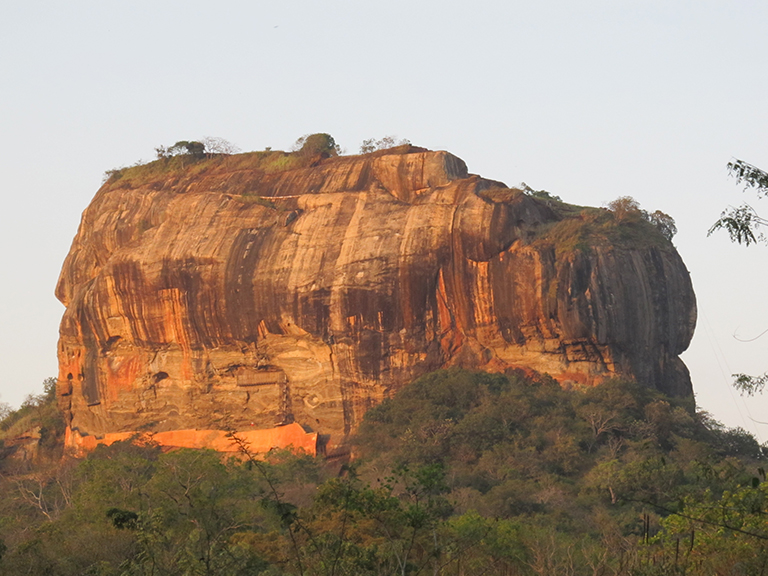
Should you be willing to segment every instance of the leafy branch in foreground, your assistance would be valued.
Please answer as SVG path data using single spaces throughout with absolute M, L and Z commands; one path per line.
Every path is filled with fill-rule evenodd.
M 756 211 L 749 205 L 745 203 L 739 208 L 730 207 L 723 211 L 720 217 L 708 231 L 708 236 L 720 229 L 725 229 L 729 234 L 731 241 L 748 246 L 760 242 L 768 242 L 766 236 L 759 230 L 768 224 L 768 220 L 758 215 Z M 768 173 L 763 170 L 741 160 L 737 159 L 727 164 L 727 168 L 730 175 L 736 178 L 737 183 L 746 183 L 745 190 L 749 188 L 755 189 L 759 199 L 768 195 Z M 733 386 L 742 393 L 751 396 L 761 392 L 768 381 L 768 373 L 758 376 L 752 376 L 741 373 L 731 375 L 735 378 Z
M 758 376 L 752 376 L 741 373 L 731 375 L 735 378 L 733 386 L 743 394 L 750 396 L 761 393 L 768 381 L 768 373 Z
M 727 164 L 727 168 L 730 175 L 736 178 L 737 183 L 746 182 L 746 188 L 755 188 L 758 194 L 758 198 L 768 195 L 768 173 L 756 167 L 741 160 L 737 159 Z
M 730 237 L 731 241 L 748 246 L 754 243 L 767 241 L 765 236 L 758 230 L 762 227 L 768 225 L 768 220 L 759 216 L 755 210 L 748 204 L 744 204 L 737 208 L 729 207 L 721 213 L 720 217 L 708 231 L 708 236 L 718 230 L 723 229 L 727 231 Z M 756 167 L 741 160 L 737 159 L 727 164 L 727 168 L 730 175 L 736 178 L 737 183 L 746 183 L 745 190 L 751 188 L 756 190 L 758 199 L 768 195 L 768 173 Z
M 758 231 L 759 227 L 767 225 L 768 221 L 758 215 L 756 211 L 746 203 L 737 208 L 730 207 L 723 211 L 720 217 L 712 226 L 708 231 L 708 236 L 720 229 L 726 230 L 730 237 L 731 241 L 748 246 L 759 241 L 764 243 L 766 239 L 762 233 Z

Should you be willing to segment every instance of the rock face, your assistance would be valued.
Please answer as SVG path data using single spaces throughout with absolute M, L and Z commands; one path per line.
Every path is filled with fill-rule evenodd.
M 542 194 L 532 195 L 468 173 L 464 162 L 451 154 L 407 146 L 362 156 L 306 159 L 300 163 L 284 153 L 256 153 L 214 158 L 182 166 L 161 161 L 114 176 L 99 191 L 85 213 L 62 271 L 56 295 L 67 307 L 61 325 L 58 397 L 73 438 L 137 431 L 264 429 L 296 422 L 338 447 L 367 410 L 422 373 L 450 365 L 497 371 L 513 367 L 548 373 L 566 385 L 593 385 L 614 374 L 625 375 L 674 395 L 692 394 L 689 373 L 678 356 L 687 348 L 695 323 L 695 300 L 688 272 L 672 244 L 640 217 L 620 222 L 607 210 L 575 208 Z

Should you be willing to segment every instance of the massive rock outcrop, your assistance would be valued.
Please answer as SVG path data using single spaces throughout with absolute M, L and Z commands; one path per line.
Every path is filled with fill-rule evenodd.
M 277 152 L 219 156 L 196 162 L 178 157 L 114 174 L 87 208 L 60 277 L 56 295 L 67 307 L 61 326 L 58 398 L 70 426 L 69 443 L 77 446 L 84 437 L 113 438 L 135 431 L 255 430 L 298 423 L 338 447 L 367 409 L 421 374 L 450 364 L 496 371 L 514 368 L 548 373 L 566 385 L 593 385 L 614 374 L 626 375 L 673 395 L 691 395 L 690 377 L 678 355 L 687 348 L 695 323 L 695 300 L 687 270 L 671 243 L 637 213 L 620 219 L 607 210 L 575 208 L 543 193 L 529 194 L 468 173 L 464 162 L 451 154 L 406 146 L 362 156 L 302 158 Z

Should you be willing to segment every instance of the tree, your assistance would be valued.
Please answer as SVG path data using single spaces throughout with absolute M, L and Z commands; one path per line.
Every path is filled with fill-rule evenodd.
M 136 531 L 138 553 L 130 564 L 137 574 L 239 575 L 252 572 L 247 570 L 258 557 L 241 549 L 236 542 L 238 534 L 255 531 L 263 514 L 258 499 L 261 489 L 256 480 L 237 460 L 223 462 L 219 454 L 209 450 L 179 450 L 158 456 L 152 477 L 141 488 L 143 509 L 134 510 L 111 507 L 105 514 L 117 529 L 131 529 Z
M 641 215 L 640 205 L 632 196 L 621 196 L 612 201 L 607 203 L 607 207 L 613 212 L 617 220 L 622 221 L 633 215 Z
M 301 156 L 311 156 L 322 155 L 326 157 L 341 155 L 341 149 L 330 134 L 324 133 L 316 133 L 302 136 L 293 144 L 293 150 Z
M 228 155 L 240 153 L 240 148 L 223 138 L 217 137 L 206 137 L 200 140 L 200 141 L 204 146 L 206 154 L 223 154 Z
M 766 236 L 759 230 L 763 226 L 768 225 L 768 220 L 760 217 L 750 205 L 745 203 L 737 208 L 730 207 L 723 211 L 720 217 L 708 231 L 708 236 L 717 230 L 724 229 L 729 233 L 731 241 L 748 246 L 753 243 L 766 242 Z M 759 199 L 768 195 L 768 173 L 756 167 L 741 160 L 737 159 L 727 164 L 727 168 L 730 175 L 736 178 L 738 184 L 745 182 L 745 189 L 754 188 Z M 735 379 L 733 384 L 742 394 L 753 395 L 762 391 L 768 381 L 768 373 L 758 376 L 737 373 L 732 375 Z
M 766 238 L 760 231 L 760 227 L 768 225 L 768 220 L 759 216 L 755 210 L 748 204 L 744 203 L 739 208 L 729 207 L 721 213 L 720 217 L 708 231 L 708 236 L 720 229 L 726 229 L 732 241 L 748 246 L 753 243 L 766 242 Z M 727 168 L 730 175 L 736 178 L 737 183 L 746 183 L 745 189 L 754 188 L 759 198 L 765 197 L 768 193 L 768 173 L 756 167 L 741 160 L 737 159 L 727 164 Z
M 226 140 L 222 138 L 214 137 L 206 137 L 198 141 L 178 141 L 171 146 L 159 146 L 155 150 L 158 159 L 165 159 L 173 156 L 186 155 L 198 160 L 216 154 L 221 154 L 228 155 L 240 152 L 239 148 Z
M 442 465 L 432 463 L 412 471 L 406 466 L 398 467 L 377 486 L 361 482 L 352 466 L 345 469 L 345 476 L 330 480 L 318 487 L 306 535 L 311 535 L 304 547 L 309 573 L 344 574 L 385 574 L 415 575 L 424 572 L 431 565 L 433 573 L 438 573 L 436 561 L 447 546 L 441 535 L 452 509 L 444 495 L 448 490 Z
M 607 203 L 607 208 L 612 212 L 617 221 L 621 222 L 625 222 L 641 218 L 651 223 L 666 239 L 671 241 L 677 231 L 676 225 L 674 219 L 669 215 L 659 210 L 650 213 L 640 208 L 640 204 L 632 196 L 621 196 Z
M 677 232 L 676 224 L 673 218 L 667 214 L 659 210 L 657 210 L 652 213 L 648 214 L 648 219 L 659 231 L 664 237 L 671 241 L 674 236 Z
M 408 145 L 411 144 L 409 140 L 405 139 L 398 140 L 395 136 L 388 135 L 379 140 L 372 138 L 364 140 L 363 141 L 360 148 L 360 154 L 367 154 L 378 150 L 382 150 L 404 145 Z

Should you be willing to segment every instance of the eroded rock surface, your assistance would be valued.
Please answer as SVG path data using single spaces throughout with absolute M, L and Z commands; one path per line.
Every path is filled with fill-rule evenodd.
M 547 198 L 539 198 L 468 173 L 464 162 L 452 155 L 407 146 L 363 156 L 315 159 L 308 166 L 282 171 L 265 168 L 263 153 L 214 158 L 182 169 L 130 172 L 104 185 L 86 210 L 61 274 L 56 295 L 67 307 L 61 326 L 58 398 L 72 432 L 81 436 L 140 431 L 263 429 L 295 422 L 339 445 L 368 409 L 422 373 L 450 365 L 497 371 L 515 367 L 549 373 L 563 383 L 591 386 L 614 374 L 626 375 L 673 395 L 691 395 L 690 377 L 678 355 L 687 348 L 695 323 L 695 300 L 687 270 L 672 245 L 644 221 L 616 223 L 605 210 L 581 211 Z

